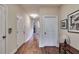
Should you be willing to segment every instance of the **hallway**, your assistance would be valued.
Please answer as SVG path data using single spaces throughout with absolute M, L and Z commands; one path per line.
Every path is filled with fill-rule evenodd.
M 58 54 L 59 53 L 59 49 L 56 47 L 47 47 L 39 48 L 39 45 L 38 40 L 34 35 L 34 37 L 29 40 L 29 41 L 25 43 L 20 47 L 16 53 L 17 54 Z
M 79 4 L 75 5 L 74 4 L 70 5 L 53 4 L 47 5 L 49 4 L 42 5 L 44 4 L 18 4 L 20 5 L 16 4 L 17 5 L 12 4 L 10 5 L 0 5 L 0 54 L 15 54 L 13 53 L 20 54 L 54 54 L 59 53 L 59 47 L 61 51 L 63 54 L 65 50 L 66 53 L 76 53 L 78 52 L 79 54 L 79 43 L 78 45 L 79 41 L 79 33 L 78 35 L 79 31 Z M 33 34 L 35 33 L 36 33 L 34 37 Z M 68 48 L 65 47 L 67 46 Z M 72 8 L 72 12 L 71 10 Z M 74 14 L 74 18 L 73 16 Z M 72 19 L 73 17 L 73 21 Z

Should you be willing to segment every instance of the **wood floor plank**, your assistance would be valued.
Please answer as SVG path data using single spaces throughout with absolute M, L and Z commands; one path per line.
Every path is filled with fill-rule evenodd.
M 46 47 L 40 48 L 39 46 L 38 39 L 35 37 L 33 37 L 33 38 L 29 40 L 29 41 L 25 43 L 17 50 L 16 54 L 58 54 L 59 53 L 59 49 L 56 47 Z

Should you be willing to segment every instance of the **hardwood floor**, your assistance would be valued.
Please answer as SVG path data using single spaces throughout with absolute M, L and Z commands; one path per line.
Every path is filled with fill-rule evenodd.
M 39 46 L 38 39 L 35 38 L 37 37 L 33 37 L 33 38 L 29 40 L 29 41 L 25 43 L 17 50 L 16 54 L 58 54 L 59 53 L 59 49 L 56 47 L 48 47 L 40 48 Z

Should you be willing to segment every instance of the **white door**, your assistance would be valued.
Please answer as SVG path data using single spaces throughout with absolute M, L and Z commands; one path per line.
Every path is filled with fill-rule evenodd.
M 56 16 L 44 16 L 42 21 L 43 23 L 43 28 L 42 26 L 43 30 L 43 37 L 44 41 L 43 39 L 44 43 L 44 46 L 57 46 L 58 44 L 57 40 L 58 42 L 58 20 Z
M 6 36 L 5 31 L 5 23 L 6 25 L 5 20 L 6 20 L 5 17 L 5 10 L 3 6 L 0 6 L 0 54 L 3 53 L 5 53 L 5 41 L 6 37 L 4 36 Z
M 20 14 L 20 16 L 17 16 L 17 44 L 19 48 L 24 42 L 25 40 L 25 26 L 24 28 L 25 23 L 23 18 Z

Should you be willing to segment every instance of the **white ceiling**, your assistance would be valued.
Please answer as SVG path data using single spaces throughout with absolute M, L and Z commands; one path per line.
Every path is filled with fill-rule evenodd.
M 26 9 L 27 8 L 32 8 L 35 7 L 33 8 L 45 7 L 58 7 L 62 5 L 60 4 L 21 4 L 23 5 L 19 5 Z

